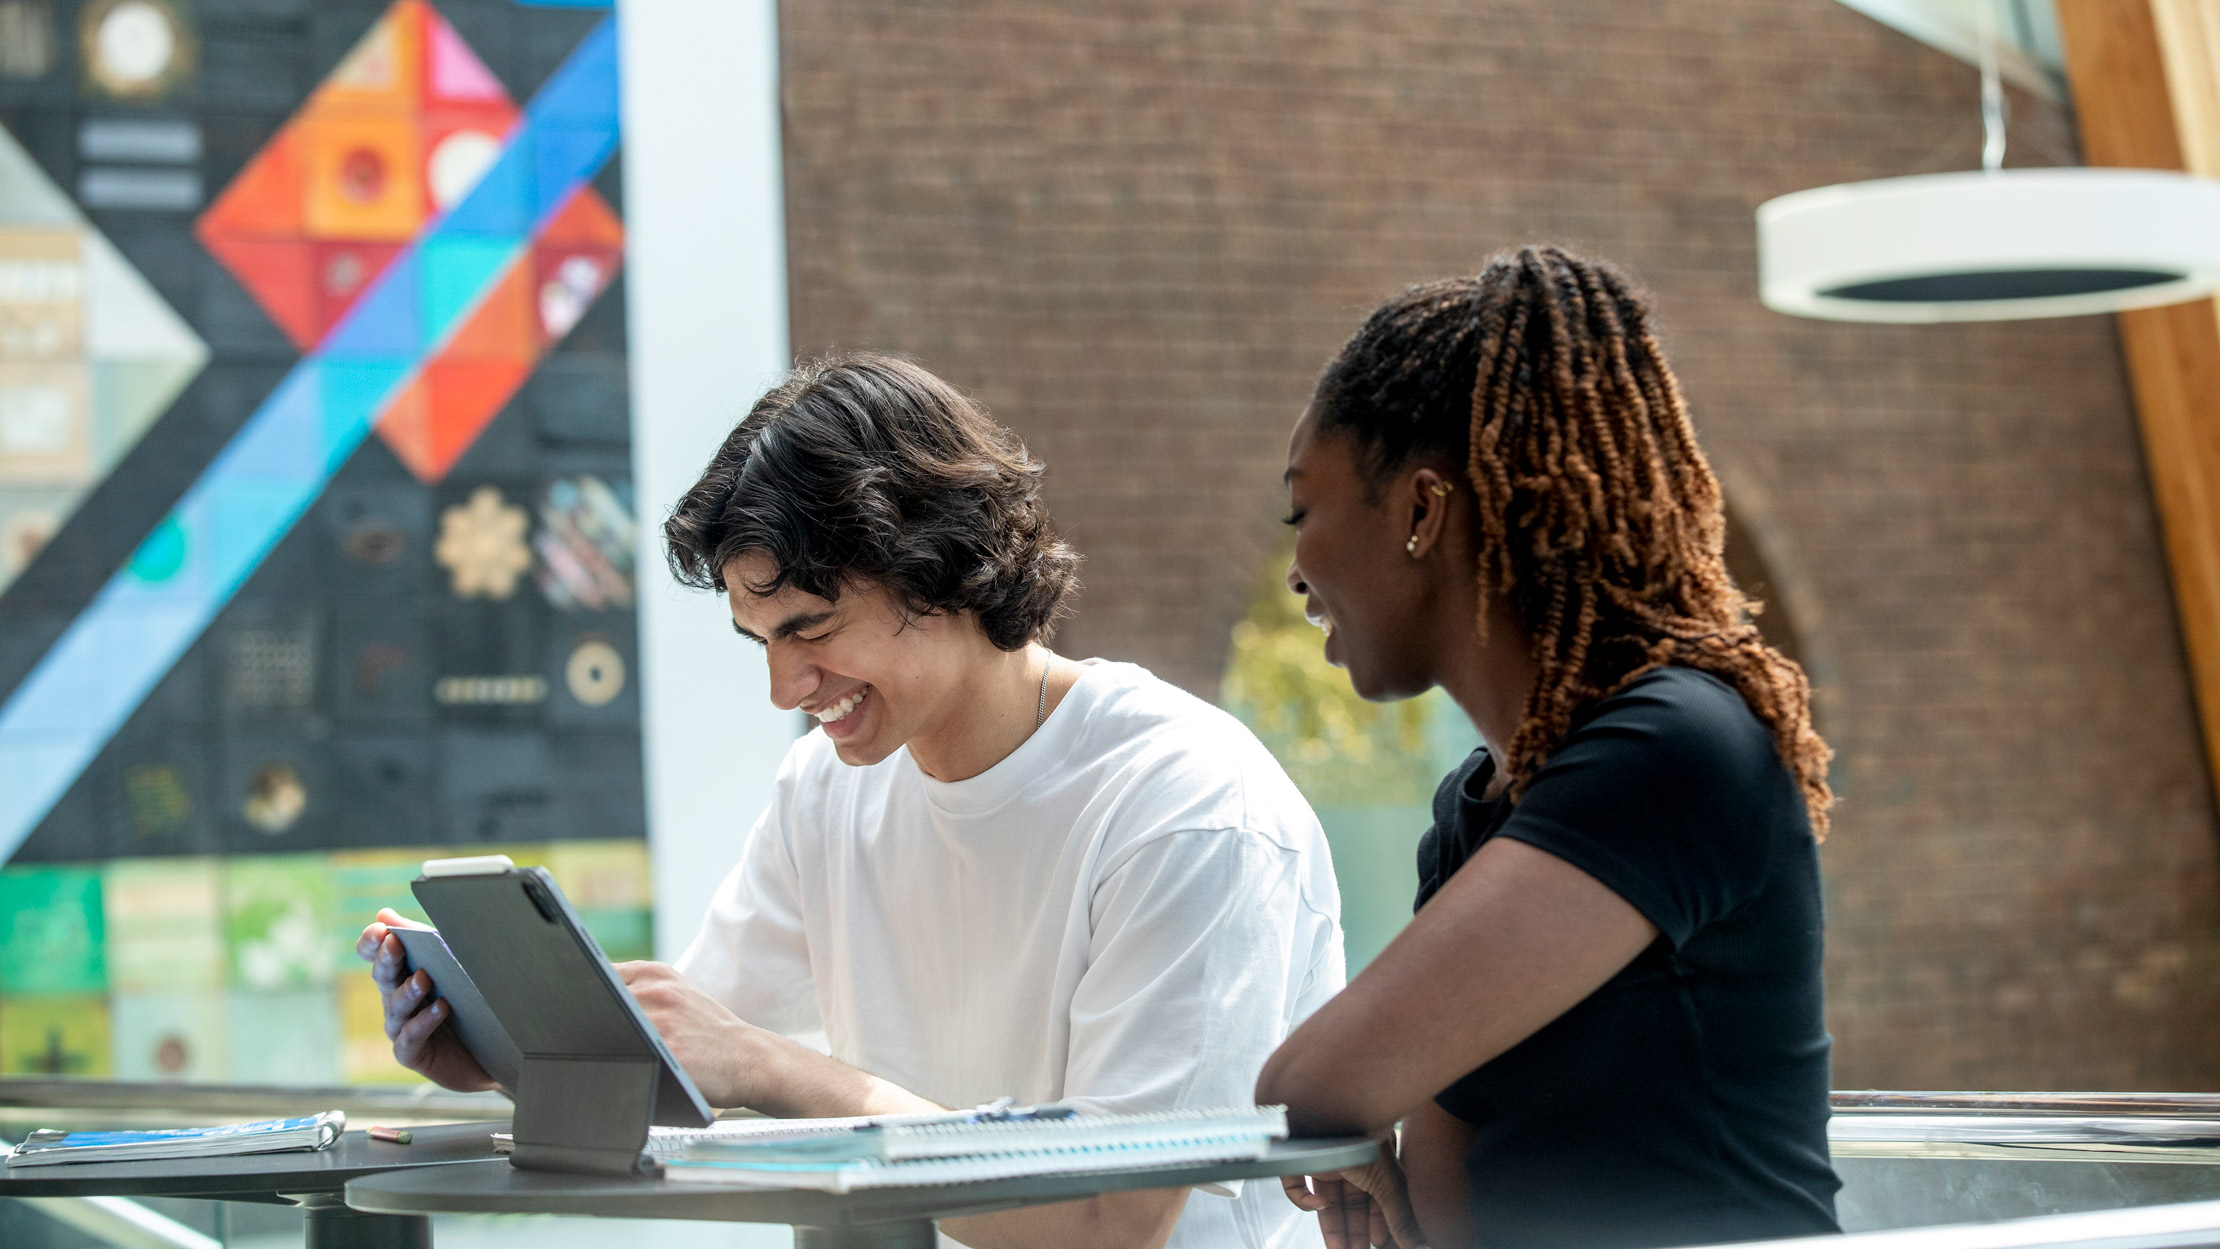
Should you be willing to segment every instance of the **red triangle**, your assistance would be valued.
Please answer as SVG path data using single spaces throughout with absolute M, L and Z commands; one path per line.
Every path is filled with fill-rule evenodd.
M 303 231 L 304 175 L 296 127 L 288 122 L 248 164 L 201 217 L 196 228 L 204 243 L 217 233 L 247 233 L 269 235 L 297 235 Z
M 542 243 L 583 245 L 621 250 L 624 237 L 622 222 L 597 192 L 589 186 L 581 189 L 550 221 L 538 238 Z
M 401 250 L 400 245 L 388 241 L 341 240 L 319 240 L 313 244 L 315 263 L 312 278 L 317 301 L 315 332 L 318 340 L 361 296 Z
M 419 469 L 418 476 L 429 482 L 443 477 L 508 401 L 532 370 L 532 361 L 456 360 L 442 356 L 425 369 L 430 388 L 430 475 Z
M 203 237 L 205 245 L 253 296 L 258 304 L 303 352 L 314 346 L 329 322 L 321 317 L 315 275 L 314 245 L 304 240 L 213 233 Z
M 427 156 L 437 149 L 440 140 L 459 130 L 476 130 L 504 141 L 517 120 L 518 112 L 505 102 L 470 106 L 436 105 L 426 108 L 421 115 L 424 150 Z

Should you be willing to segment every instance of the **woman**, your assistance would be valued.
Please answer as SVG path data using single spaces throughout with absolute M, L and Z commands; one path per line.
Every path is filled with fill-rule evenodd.
M 1621 271 L 1551 247 L 1494 257 L 1479 276 L 1420 285 L 1379 309 L 1330 363 L 1292 437 L 1287 478 L 1298 542 L 1289 580 L 1362 696 L 1389 701 L 1444 687 L 1486 742 L 1441 784 L 1419 853 L 1420 905 L 1412 924 L 1343 992 L 1294 1032 L 1265 1065 L 1256 1099 L 1289 1104 L 1298 1131 L 1382 1133 L 1402 1121 L 1400 1161 L 1287 1186 L 1296 1204 L 1319 1212 L 1330 1246 L 1487 1244 L 1493 1249 L 1631 1249 L 1836 1231 L 1826 1136 L 1829 1040 L 1822 1021 L 1821 908 L 1815 843 L 1826 831 L 1828 749 L 1811 728 L 1804 674 L 1761 638 L 1722 563 L 1722 501 L 1655 335 L 1646 298 Z

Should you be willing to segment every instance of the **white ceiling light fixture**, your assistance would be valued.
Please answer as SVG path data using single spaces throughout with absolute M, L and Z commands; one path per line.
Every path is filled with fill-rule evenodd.
M 2003 170 L 2004 104 L 1989 0 L 1976 0 L 1981 22 L 1984 142 L 1982 171 L 1883 179 L 1797 192 L 1768 201 L 1757 210 L 1761 300 L 1775 311 L 1823 319 L 1907 323 L 2022 319 L 2110 312 L 2186 301 L 2220 291 L 2220 181 L 2163 171 L 2081 168 Z

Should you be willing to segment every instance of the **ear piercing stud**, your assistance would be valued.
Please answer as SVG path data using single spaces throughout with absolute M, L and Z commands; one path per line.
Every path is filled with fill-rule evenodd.
M 1450 485 L 1437 481 L 1429 486 L 1431 493 L 1437 497 L 1445 497 L 1451 493 L 1452 489 Z M 1419 538 L 1415 533 L 1410 536 L 1406 544 L 1406 551 L 1413 559 L 1417 557 L 1416 546 Z

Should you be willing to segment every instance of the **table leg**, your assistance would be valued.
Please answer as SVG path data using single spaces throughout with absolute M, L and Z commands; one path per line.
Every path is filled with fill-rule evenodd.
M 936 1249 L 938 1242 L 935 1221 L 928 1219 L 851 1226 L 795 1226 L 795 1249 Z
M 305 1217 L 305 1249 L 432 1249 L 433 1241 L 430 1217 L 422 1215 L 393 1215 L 365 1213 L 348 1208 L 338 1194 L 319 1194 L 300 1199 Z

